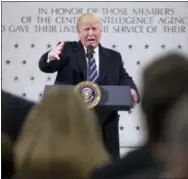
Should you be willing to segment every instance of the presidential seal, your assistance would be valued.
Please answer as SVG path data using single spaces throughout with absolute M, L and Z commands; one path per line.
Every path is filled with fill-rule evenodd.
M 101 98 L 101 91 L 98 85 L 90 81 L 84 81 L 80 83 L 74 88 L 74 90 L 75 92 L 81 94 L 84 98 L 86 105 L 87 103 L 88 108 L 92 108 L 96 106 L 99 102 Z

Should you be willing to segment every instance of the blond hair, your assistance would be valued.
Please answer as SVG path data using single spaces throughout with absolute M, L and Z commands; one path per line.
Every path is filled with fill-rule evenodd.
M 101 24 L 99 25 L 102 25 L 99 16 L 98 18 L 95 14 L 91 14 L 87 13 L 88 14 L 84 14 L 79 17 L 77 21 L 76 28 L 79 33 L 79 29 L 82 24 L 95 22 L 95 21 L 99 23 Z
M 92 110 L 88 110 L 82 99 L 76 94 L 69 92 L 63 92 L 57 89 L 44 94 L 44 97 L 40 103 L 32 110 L 27 119 L 22 131 L 21 135 L 16 144 L 15 153 L 15 165 L 17 172 L 24 173 L 28 173 L 30 170 L 34 175 L 34 170 L 38 176 L 41 173 L 50 176 L 51 173 L 54 177 L 56 173 L 61 173 L 62 177 L 71 178 L 88 178 L 91 170 L 96 167 L 99 167 L 109 162 L 109 156 L 104 147 L 103 144 L 98 124 L 98 120 Z

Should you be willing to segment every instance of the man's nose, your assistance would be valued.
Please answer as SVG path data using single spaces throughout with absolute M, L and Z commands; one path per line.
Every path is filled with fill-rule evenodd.
M 93 35 L 93 31 L 94 30 L 90 29 L 89 28 L 88 35 Z

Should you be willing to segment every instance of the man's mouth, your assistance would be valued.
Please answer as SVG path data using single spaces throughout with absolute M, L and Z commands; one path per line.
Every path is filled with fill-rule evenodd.
M 90 38 L 92 39 L 87 39 L 88 42 L 95 42 L 95 39 L 94 39 Z

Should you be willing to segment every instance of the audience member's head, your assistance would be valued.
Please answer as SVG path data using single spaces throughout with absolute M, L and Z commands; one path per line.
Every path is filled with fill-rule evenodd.
M 24 175 L 35 176 L 57 177 L 60 176 L 67 179 L 72 178 L 88 178 L 92 169 L 106 164 L 109 160 L 109 156 L 104 147 L 103 144 L 98 124 L 98 120 L 92 110 L 88 110 L 81 97 L 76 94 L 62 91 L 58 89 L 55 89 L 47 93 L 46 93 L 40 103 L 32 110 L 27 119 L 24 126 L 15 148 L 15 165 L 18 175 L 20 173 Z
M 162 131 L 164 127 L 164 122 L 166 113 L 171 106 L 176 102 L 179 97 L 188 91 L 188 60 L 186 57 L 176 54 L 168 54 L 170 55 L 163 56 L 157 59 L 150 64 L 145 69 L 143 75 L 143 88 L 142 109 L 145 114 L 148 127 L 149 142 L 156 143 L 154 142 L 162 141 Z
M 173 178 L 188 178 L 188 170 L 187 172 L 188 166 L 188 92 L 187 95 L 182 97 L 172 108 L 168 114 L 167 116 L 166 129 L 165 138 L 167 142 L 166 143 L 166 149 L 165 153 L 167 158 L 167 166 L 166 170 L 167 174 Z
M 2 131 L 1 134 L 1 162 L 2 162 L 1 169 L 2 174 L 1 177 L 4 178 L 10 178 L 13 174 L 14 170 L 13 163 L 13 143 L 8 135 Z
M 29 110 L 33 107 L 34 103 L 32 102 L 15 95 L 12 94 L 3 90 L 2 89 L 1 96 L 2 106 L 1 111 L 2 109 L 1 124 L 2 130 L 10 137 L 13 142 L 16 140 L 19 135 L 23 123 L 28 114 Z

